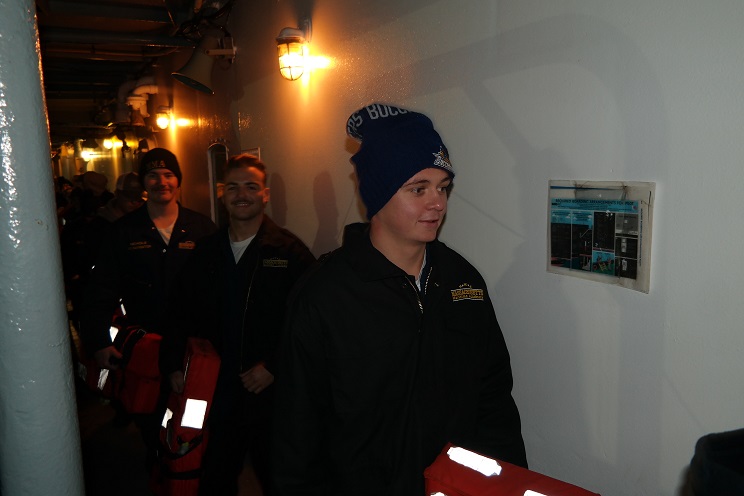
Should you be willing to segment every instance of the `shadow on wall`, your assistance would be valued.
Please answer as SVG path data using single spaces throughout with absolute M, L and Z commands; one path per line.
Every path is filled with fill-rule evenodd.
M 287 198 L 286 185 L 281 175 L 272 172 L 268 183 L 270 190 L 270 199 L 269 203 L 270 211 L 270 217 L 278 226 L 285 227 L 286 225 L 288 207 L 287 204 Z
M 354 164 L 350 157 L 357 153 L 361 145 L 358 141 L 348 136 L 345 139 L 344 147 L 348 154 L 350 170 L 350 173 L 348 177 L 352 185 L 353 191 L 355 192 L 353 204 L 356 206 L 356 211 L 361 219 L 364 221 L 368 221 L 366 214 L 366 208 L 359 194 L 359 183 Z M 350 204 L 344 219 L 348 219 L 351 206 Z
M 320 255 L 331 251 L 339 247 L 337 236 L 339 228 L 338 224 L 339 220 L 336 196 L 331 176 L 326 170 L 316 176 L 313 185 L 313 203 L 318 221 L 318 228 L 316 234 L 315 239 L 310 248 L 313 253 Z
M 318 228 L 314 239 L 307 244 L 311 251 L 318 256 L 331 251 L 339 247 L 338 237 L 339 229 L 338 210 L 336 204 L 336 196 L 331 175 L 325 170 L 316 176 L 313 183 L 313 205 L 318 224 Z M 278 226 L 286 227 L 288 212 L 287 194 L 286 185 L 280 174 L 274 173 L 270 175 L 270 216 Z

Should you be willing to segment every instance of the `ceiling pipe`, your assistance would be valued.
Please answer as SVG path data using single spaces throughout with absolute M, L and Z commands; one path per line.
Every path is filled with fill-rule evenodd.
M 56 28 L 48 28 L 39 33 L 40 41 L 46 43 L 62 42 L 67 43 L 96 44 L 123 44 L 142 45 L 158 47 L 193 47 L 195 43 L 185 38 L 162 35 L 156 35 L 141 33 L 120 33 L 104 31 Z
M 158 93 L 158 89 L 153 77 L 147 76 L 137 80 L 134 88 L 126 99 L 126 104 L 130 106 L 133 114 L 138 110 L 142 117 L 149 117 L 149 114 L 147 110 L 147 102 L 149 98 L 149 95 Z
M 158 94 L 158 88 L 153 77 L 151 76 L 144 76 L 137 80 L 135 86 L 134 90 L 132 90 L 132 94 L 136 95 L 147 94 L 145 93 L 154 94 Z
M 45 56 L 53 56 L 59 58 L 68 58 L 92 60 L 112 60 L 126 62 L 138 62 L 152 58 L 158 58 L 172 54 L 177 48 L 165 49 L 154 52 L 133 51 L 129 52 L 99 50 L 92 48 L 74 48 L 57 47 L 53 48 L 45 48 L 42 51 Z
M 141 21 L 157 23 L 170 23 L 170 15 L 160 7 L 134 6 L 114 5 L 101 2 L 97 3 L 84 3 L 72 1 L 67 1 L 47 0 L 48 8 L 40 10 L 46 14 L 60 14 L 98 18 L 112 18 L 124 20 Z
M 117 94 L 117 100 L 116 104 L 117 106 L 114 118 L 114 122 L 119 123 L 129 122 L 130 118 L 130 110 L 126 100 L 131 91 L 136 87 L 136 80 L 129 80 L 119 86 Z

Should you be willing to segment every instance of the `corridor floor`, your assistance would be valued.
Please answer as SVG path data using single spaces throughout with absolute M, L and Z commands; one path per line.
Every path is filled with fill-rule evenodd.
M 110 404 L 86 388 L 81 382 L 77 382 L 77 400 L 84 474 L 85 478 L 86 496 L 149 496 L 153 495 L 148 486 L 149 477 L 145 466 L 146 450 L 138 429 L 134 423 L 130 422 L 126 425 L 118 425 L 115 419 L 115 411 Z M 239 496 L 263 496 L 251 467 L 247 466 L 244 470 L 239 482 Z
M 116 425 L 114 421 L 115 411 L 107 402 L 78 383 L 77 390 L 78 416 L 80 425 L 81 445 L 86 492 L 86 496 L 149 496 L 148 479 L 145 467 L 145 448 L 138 429 L 131 421 L 128 425 Z

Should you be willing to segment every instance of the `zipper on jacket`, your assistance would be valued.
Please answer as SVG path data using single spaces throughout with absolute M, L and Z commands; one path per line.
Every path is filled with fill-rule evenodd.
M 424 310 L 423 303 L 422 303 L 420 291 L 408 276 L 405 279 L 414 291 L 419 308 L 421 314 L 423 315 Z M 424 283 L 424 289 L 423 293 L 426 294 L 428 287 L 428 282 L 429 282 L 432 269 L 430 267 L 428 273 L 426 276 Z
M 419 308 L 421 314 L 423 314 L 423 305 L 419 294 L 419 290 L 413 282 L 412 283 L 410 279 L 407 275 L 405 278 L 408 283 L 410 286 L 414 291 Z
M 252 287 L 255 276 L 258 269 L 258 266 L 261 260 L 261 254 L 259 250 L 258 259 L 254 268 L 252 272 L 247 292 L 243 314 L 241 329 L 240 328 L 241 336 L 240 341 L 241 341 L 239 353 L 239 365 L 240 373 L 244 372 L 243 368 L 244 366 L 243 361 L 244 357 L 245 335 L 245 323 L 249 305 L 249 301 Z
M 416 304 L 417 302 L 422 316 L 424 313 L 424 305 L 421 299 L 421 291 L 416 286 L 416 284 L 412 283 L 410 277 L 406 277 L 406 281 L 408 281 L 408 284 L 416 295 Z M 426 276 L 426 279 L 424 281 L 424 295 L 426 292 L 429 288 L 429 279 L 431 279 L 431 267 L 429 267 L 429 272 Z
M 426 295 L 428 292 L 428 284 L 430 279 L 431 271 L 432 273 L 432 268 L 430 267 L 427 276 L 426 274 L 426 279 L 424 285 L 424 294 Z

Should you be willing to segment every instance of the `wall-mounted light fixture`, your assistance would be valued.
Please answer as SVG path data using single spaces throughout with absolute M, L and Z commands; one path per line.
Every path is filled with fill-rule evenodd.
M 156 124 L 159 129 L 164 130 L 169 127 L 171 120 L 171 109 L 166 106 L 160 106 L 156 114 Z
M 189 87 L 210 95 L 214 94 L 211 81 L 211 76 L 213 65 L 216 59 L 226 60 L 229 66 L 235 57 L 237 50 L 229 33 L 225 33 L 224 37 L 205 33 L 189 60 L 180 70 L 172 73 L 173 77 Z
M 304 19 L 301 23 L 300 28 L 296 28 L 286 27 L 282 29 L 276 39 L 280 73 L 285 79 L 292 80 L 299 79 L 305 71 L 307 60 L 308 44 L 311 37 L 311 23 L 310 19 Z

